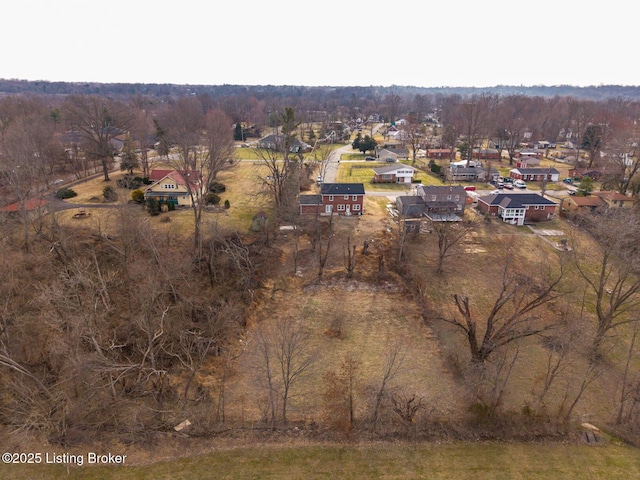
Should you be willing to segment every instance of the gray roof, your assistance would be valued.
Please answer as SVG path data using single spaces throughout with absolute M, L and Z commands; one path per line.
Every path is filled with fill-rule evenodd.
M 423 195 L 436 195 L 453 194 L 466 195 L 465 189 L 462 185 L 442 186 L 429 185 L 425 186 L 423 185 L 418 187 L 419 192 Z
M 422 216 L 425 210 L 425 206 L 423 201 L 421 197 L 415 196 L 398 196 L 396 199 L 396 207 L 401 215 L 406 217 L 413 218 Z
M 489 205 L 499 205 L 505 208 L 521 208 L 532 205 L 557 205 L 556 203 L 537 194 L 505 193 L 500 193 L 481 197 L 477 200 Z
M 325 183 L 321 185 L 321 195 L 365 195 L 364 184 L 360 183 Z
M 300 205 L 320 205 L 322 202 L 322 196 L 320 195 L 313 194 L 309 194 L 307 195 L 299 195 L 299 201 Z
M 560 172 L 554 168 L 517 168 L 512 170 L 516 170 L 522 174 L 531 174 L 535 175 L 548 174 L 559 174 Z
M 402 169 L 410 169 L 414 171 L 415 173 L 416 169 L 413 167 L 409 166 L 403 164 L 399 165 L 383 166 L 381 167 L 373 169 L 376 174 L 382 174 L 395 171 Z

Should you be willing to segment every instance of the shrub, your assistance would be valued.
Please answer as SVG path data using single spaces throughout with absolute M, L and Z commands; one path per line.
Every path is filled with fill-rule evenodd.
M 141 204 L 144 202 L 144 191 L 140 190 L 141 189 L 137 189 L 131 192 L 131 197 L 134 202 Z
M 71 198 L 77 196 L 76 192 L 70 188 L 61 188 L 55 192 L 55 197 L 59 199 L 64 199 Z
M 224 201 L 224 207 L 225 209 L 229 209 L 230 207 L 230 203 L 228 199 Z
M 144 184 L 143 179 L 139 177 L 134 177 L 126 176 L 116 181 L 118 187 L 131 190 L 136 189 L 140 187 Z
M 221 199 L 217 194 L 213 193 L 208 193 L 205 197 L 205 203 L 208 205 L 217 205 L 221 200 Z
M 109 186 L 105 186 L 103 189 L 103 196 L 105 200 L 109 201 L 113 201 L 117 200 L 117 194 L 113 187 Z
M 152 198 L 147 200 L 147 209 L 150 215 L 152 216 L 156 216 L 160 214 L 160 205 L 158 200 Z
M 219 182 L 212 182 L 209 186 L 209 192 L 217 194 L 222 193 L 226 191 L 226 187 L 223 183 Z

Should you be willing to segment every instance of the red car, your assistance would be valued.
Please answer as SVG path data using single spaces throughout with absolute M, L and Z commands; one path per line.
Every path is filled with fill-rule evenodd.
M 466 191 L 475 191 L 476 189 L 476 187 L 474 186 L 465 186 L 464 189 Z

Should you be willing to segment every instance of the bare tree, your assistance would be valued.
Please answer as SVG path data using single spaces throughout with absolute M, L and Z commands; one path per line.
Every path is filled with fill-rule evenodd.
M 344 260 L 345 268 L 347 272 L 347 278 L 353 278 L 353 274 L 355 269 L 356 263 L 356 245 L 351 246 L 350 241 L 350 236 L 347 239 L 347 244 L 346 248 L 344 252 Z
M 470 298 L 463 294 L 454 294 L 453 298 L 459 315 L 452 318 L 442 317 L 443 320 L 453 325 L 466 336 L 472 362 L 482 364 L 498 349 L 515 341 L 544 332 L 554 325 L 536 314 L 541 308 L 561 295 L 557 290 L 564 273 L 565 261 L 561 259 L 555 272 L 550 269 L 545 276 L 539 280 L 513 270 L 508 260 L 505 264 L 499 291 L 495 300 L 486 317 L 479 318 L 473 313 Z
M 387 397 L 391 383 L 396 377 L 401 370 L 407 355 L 407 351 L 401 340 L 399 339 L 390 344 L 383 362 L 382 374 L 380 379 L 374 389 L 374 403 L 371 421 L 371 427 L 373 431 L 377 430 L 380 420 L 383 402 Z
M 430 224 L 433 232 L 437 235 L 438 243 L 438 255 L 436 272 L 441 274 L 443 269 L 445 258 L 452 254 L 455 249 L 463 240 L 466 236 L 475 226 L 474 222 L 465 220 L 459 221 L 452 221 L 445 220 L 441 221 L 431 221 Z
M 175 154 L 168 157 L 168 162 L 183 178 L 189 197 L 194 220 L 194 245 L 197 258 L 202 257 L 203 237 L 202 228 L 208 188 L 219 172 L 232 167 L 234 156 L 232 122 L 222 111 L 213 110 L 203 114 L 201 105 L 195 99 L 180 99 L 167 113 L 162 121 L 158 120 L 157 123 L 175 148 Z
M 83 140 L 83 148 L 90 157 L 98 160 L 101 164 L 105 182 L 110 180 L 109 171 L 113 162 L 113 158 L 116 152 L 113 141 L 117 136 L 122 134 L 130 125 L 130 114 L 127 108 L 118 102 L 99 96 L 76 96 L 69 97 L 64 106 L 64 113 L 68 122 L 78 131 Z
M 624 209 L 610 209 L 602 215 L 585 217 L 581 219 L 587 227 L 594 241 L 591 247 L 585 244 L 577 245 L 574 249 L 577 270 L 586 283 L 587 289 L 593 294 L 589 298 L 594 308 L 596 317 L 596 326 L 592 345 L 594 357 L 600 356 L 602 343 L 611 331 L 625 324 L 636 322 L 638 317 L 633 314 L 640 305 L 640 266 L 638 262 L 638 221 L 635 213 Z
M 258 333 L 258 346 L 261 356 L 260 368 L 264 376 L 269 397 L 269 407 L 272 425 L 275 426 L 277 411 L 276 399 L 279 398 L 280 404 L 280 416 L 282 423 L 286 425 L 289 405 L 294 390 L 297 385 L 310 371 L 316 359 L 315 353 L 311 346 L 311 334 L 301 319 L 289 318 L 280 318 L 269 328 L 263 324 Z
M 264 148 L 254 149 L 254 153 L 261 160 L 260 165 L 267 168 L 268 174 L 263 180 L 263 187 L 272 197 L 279 214 L 288 217 L 296 212 L 295 206 L 297 197 L 300 191 L 301 164 L 303 159 L 303 152 L 296 147 L 296 130 L 299 125 L 293 108 L 287 106 L 284 113 L 278 114 L 277 122 L 282 135 L 273 135 L 274 143 Z

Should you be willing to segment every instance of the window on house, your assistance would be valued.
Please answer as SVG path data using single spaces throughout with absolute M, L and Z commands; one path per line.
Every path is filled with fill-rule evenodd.
M 352 198 L 353 201 L 357 201 L 358 200 L 358 196 L 357 195 L 353 195 Z
M 334 196 L 333 195 L 329 195 L 329 201 L 333 201 L 334 200 Z
M 341 204 L 337 205 L 337 210 L 339 211 L 343 211 L 345 210 L 345 206 L 344 204 Z
M 353 204 L 352 206 L 352 210 L 357 211 L 361 210 L 360 209 L 360 204 Z
M 344 195 L 344 200 L 348 200 L 349 198 L 349 196 L 348 195 Z
M 545 206 L 541 206 L 540 209 L 540 210 L 544 210 L 545 208 Z
M 435 201 L 437 200 L 437 196 L 434 194 L 432 195 L 431 196 L 431 201 Z

